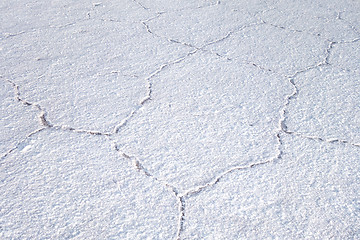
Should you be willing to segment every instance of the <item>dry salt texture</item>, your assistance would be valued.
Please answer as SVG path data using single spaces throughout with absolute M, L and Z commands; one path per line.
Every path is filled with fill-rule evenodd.
M 154 0 L 76 0 L 48 1 L 13 0 L 0 3 L 0 239 L 302 239 L 360 239 L 360 2 L 356 0 L 327 1 L 323 0 Z

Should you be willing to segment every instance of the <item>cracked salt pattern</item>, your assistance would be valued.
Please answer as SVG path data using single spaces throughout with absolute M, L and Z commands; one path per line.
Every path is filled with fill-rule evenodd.
M 159 1 L 139 0 L 105 1 L 36 1 L 19 0 L 0 3 L 0 78 L 1 82 L 0 127 L 0 177 L 0 239 L 52 238 L 57 239 L 258 239 L 270 238 L 291 239 L 356 239 L 360 237 L 359 174 L 360 145 L 359 72 L 360 27 L 359 22 L 360 3 L 354 0 L 336 1 L 285 0 Z
M 182 189 L 186 189 L 209 181 L 214 175 L 232 166 L 250 164 L 270 158 L 274 155 L 273 150 L 278 144 L 276 136 L 278 123 L 280 119 L 279 113 L 287 91 L 291 91 L 286 79 L 278 77 L 274 74 L 268 73 L 252 65 L 245 65 L 235 61 L 227 62 L 208 53 L 197 53 L 182 62 L 152 78 L 152 94 L 151 103 L 145 106 L 123 130 L 119 132 L 119 148 L 126 153 L 139 157 L 146 168 L 151 172 Z M 174 77 L 169 79 L 169 70 Z
M 137 174 L 126 161 L 121 161 L 116 151 L 111 151 L 109 141 L 100 136 L 96 137 L 68 132 L 59 132 L 49 129 L 29 138 L 24 144 L 30 147 L 15 152 L 2 162 L 2 171 L 8 173 L 2 179 L 1 195 L 7 197 L 1 199 L 2 204 L 1 215 L 2 235 L 3 239 L 35 237 L 60 239 L 79 238 L 84 239 L 103 238 L 134 239 L 138 238 L 169 239 L 175 237 L 177 218 L 177 201 L 164 186 L 150 178 Z M 153 234 L 149 234 L 154 226 L 159 230 Z
M 326 145 L 322 143 L 282 134 L 283 143 L 282 148 L 284 152 L 281 160 L 264 165 L 231 173 L 223 177 L 217 184 L 206 189 L 185 199 L 185 224 L 182 239 L 266 239 L 270 238 L 289 239 L 321 239 L 331 237 L 342 239 L 356 239 L 360 237 L 359 206 L 359 162 L 360 152 L 352 146 L 334 144 Z

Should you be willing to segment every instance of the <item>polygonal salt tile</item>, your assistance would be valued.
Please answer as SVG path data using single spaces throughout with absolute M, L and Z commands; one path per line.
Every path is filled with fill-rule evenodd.
M 125 127 L 121 128 L 117 142 L 121 150 L 127 154 L 138 158 L 146 169 L 160 179 L 165 180 L 183 190 L 208 182 L 217 174 L 232 166 L 247 165 L 276 157 L 278 144 L 276 135 L 279 129 L 280 111 L 284 103 L 285 96 L 291 92 L 291 86 L 285 78 L 280 78 L 270 72 L 261 70 L 252 65 L 245 65 L 240 62 L 232 61 L 226 61 L 208 54 L 198 53 L 179 63 L 169 67 L 151 79 L 152 85 L 152 100 L 133 116 Z

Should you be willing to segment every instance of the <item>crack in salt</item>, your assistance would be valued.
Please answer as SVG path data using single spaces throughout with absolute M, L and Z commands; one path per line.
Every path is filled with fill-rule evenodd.
M 21 32 L 13 33 L 3 33 L 3 37 L 0 37 L 0 40 L 13 37 L 27 33 L 28 32 L 22 31 Z
M 131 0 L 143 9 L 146 10 L 150 10 L 150 8 L 144 6 L 143 4 L 136 0 Z
M 39 105 L 39 104 L 28 101 L 21 97 L 20 88 L 21 87 L 14 82 L 8 79 L 4 79 L 6 81 L 12 85 L 14 90 L 14 98 L 19 102 L 27 106 L 35 108 L 39 113 L 38 115 L 39 123 L 42 127 L 46 127 L 41 129 L 51 128 L 52 129 L 65 131 L 69 131 L 77 133 L 83 133 L 93 135 L 111 136 L 111 133 L 105 133 L 93 130 L 77 129 L 72 127 L 60 125 L 55 125 L 50 122 L 47 118 L 47 113 L 44 108 Z
M 351 41 L 332 41 L 328 40 L 329 43 L 327 48 L 325 50 L 325 55 L 322 61 L 316 64 L 295 72 L 294 75 L 286 76 L 293 88 L 293 92 L 286 97 L 286 101 L 283 107 L 282 111 L 281 130 L 285 133 L 291 135 L 296 135 L 303 138 L 308 139 L 317 140 L 326 143 L 333 143 L 337 142 L 345 144 L 348 144 L 353 146 L 358 147 L 360 144 L 356 143 L 352 143 L 349 141 L 340 139 L 330 138 L 328 139 L 323 137 L 306 135 L 296 132 L 288 130 L 286 122 L 288 110 L 287 109 L 289 105 L 291 100 L 296 98 L 299 93 L 299 90 L 295 83 L 295 77 L 299 75 L 307 72 L 314 69 L 324 66 L 331 66 L 331 63 L 329 61 L 331 54 L 332 50 L 336 44 L 350 44 L 359 41 L 360 39 L 355 39 Z
M 4 79 L 13 86 L 15 99 L 23 104 L 27 106 L 31 106 L 35 108 L 36 110 L 40 112 L 38 116 L 39 117 L 39 121 L 41 125 L 47 127 L 51 127 L 53 126 L 46 118 L 47 113 L 46 112 L 39 104 L 33 103 L 21 98 L 20 89 L 19 85 L 8 79 Z
M 72 22 L 60 25 L 53 25 L 49 24 L 48 26 L 43 26 L 30 29 L 26 31 L 14 32 L 13 33 L 7 32 L 2 33 L 2 36 L 0 36 L 0 40 L 20 36 L 18 35 L 29 34 L 34 33 L 40 30 L 47 30 L 48 28 L 57 29 L 62 29 L 73 26 L 75 25 L 89 20 L 89 18 L 85 18 L 87 19 L 79 19 Z
M 46 129 L 49 129 L 45 127 L 42 128 L 38 129 L 34 131 L 29 134 L 16 144 L 13 148 L 9 150 L 4 154 L 0 158 L 1 162 L 3 160 L 10 154 L 15 150 L 18 149 L 19 145 L 23 143 L 29 138 Z
M 347 140 L 340 139 L 336 138 L 327 138 L 316 136 L 306 135 L 302 133 L 291 131 L 285 131 L 283 132 L 289 135 L 294 135 L 302 138 L 307 139 L 318 141 L 326 143 L 339 143 L 349 145 L 356 147 L 360 147 L 360 143 L 354 143 Z
M 276 10 L 283 14 L 287 14 L 282 11 L 275 8 L 270 8 L 265 11 L 255 14 L 255 18 L 256 17 L 263 23 L 280 29 L 289 31 L 295 33 L 302 33 L 307 34 L 318 37 L 322 37 L 321 33 L 312 32 L 307 30 L 301 29 L 303 30 L 297 29 L 295 29 L 287 27 L 277 24 L 272 23 L 268 21 L 266 21 L 259 16 L 267 11 Z M 348 27 L 350 27 L 353 32 L 359 35 L 360 35 L 360 33 L 354 25 L 353 25 L 348 21 L 342 18 L 341 15 L 344 12 L 338 12 L 336 17 L 335 20 L 337 20 L 345 22 Z M 360 40 L 357 38 L 349 41 L 343 40 L 333 42 L 335 43 L 348 42 L 352 42 Z M 331 20 L 325 17 L 321 17 L 326 20 L 328 24 Z
M 183 45 L 183 46 L 199 49 L 201 49 L 191 44 L 184 42 L 182 42 L 179 40 L 168 38 L 166 36 L 162 36 L 157 34 L 153 32 L 147 22 L 152 20 L 146 20 L 141 22 L 144 26 L 147 32 L 155 36 L 156 37 L 165 39 L 169 42 Z
M 351 24 L 352 23 L 347 20 L 343 18 L 342 19 L 342 15 L 341 17 L 342 13 L 346 12 L 344 11 L 340 12 L 337 12 L 337 16 L 336 16 L 335 20 L 344 21 L 342 22 L 346 23 L 347 26 L 350 27 L 353 32 L 359 35 L 360 35 L 360 33 L 355 26 Z M 327 19 L 328 22 L 331 20 Z
M 180 44 L 184 46 L 189 47 L 205 52 L 209 52 L 219 57 L 224 58 L 229 61 L 233 60 L 232 59 L 228 57 L 222 55 L 209 49 L 204 49 L 207 47 L 211 45 L 219 43 L 229 38 L 233 35 L 247 28 L 258 26 L 264 24 L 263 22 L 258 22 L 250 23 L 246 25 L 240 26 L 233 30 L 228 32 L 225 36 L 219 38 L 204 44 L 204 45 L 200 46 L 196 46 L 190 43 L 180 41 L 180 40 L 169 38 L 166 36 L 160 35 L 154 32 L 150 27 L 148 23 L 149 22 L 155 19 L 160 17 L 163 13 L 158 13 L 158 15 L 149 19 L 142 21 L 141 22 L 141 23 L 145 28 L 148 33 L 153 35 L 156 37 L 164 39 L 168 41 L 169 42 L 176 44 Z
M 267 25 L 284 30 L 294 33 L 302 33 L 318 37 L 321 37 L 321 34 L 319 33 L 314 33 L 303 30 L 295 29 L 290 28 L 279 25 L 265 21 L 266 20 L 261 19 L 262 22 Z
M 262 161 L 242 166 L 236 166 L 226 170 L 222 173 L 215 177 L 214 179 L 203 185 L 197 186 L 194 188 L 185 191 L 184 193 L 180 194 L 180 196 L 185 197 L 189 197 L 191 196 L 199 193 L 206 189 L 215 185 L 224 177 L 229 174 L 235 171 L 244 170 L 254 168 L 263 165 L 282 159 L 283 151 L 281 150 L 282 142 L 280 134 L 280 130 L 276 135 L 278 143 L 278 152 L 276 156 L 272 158 L 265 161 Z
M 278 152 L 276 156 L 268 160 L 247 165 L 233 167 L 226 170 L 207 183 L 185 191 L 181 195 L 176 188 L 163 180 L 159 179 L 146 169 L 138 159 L 121 152 L 121 156 L 131 161 L 135 170 L 160 183 L 172 192 L 176 198 L 179 204 L 178 208 L 179 212 L 177 232 L 176 239 L 180 239 L 184 229 L 185 215 L 185 198 L 190 197 L 203 191 L 215 185 L 228 174 L 237 171 L 249 169 L 270 163 L 282 158 L 282 147 L 281 132 L 287 134 L 328 143 L 338 143 L 349 144 L 360 148 L 360 144 L 352 143 L 346 140 L 331 138 L 328 139 L 316 136 L 311 136 L 287 130 L 286 119 L 287 109 L 292 99 L 297 97 L 299 90 L 294 81 L 295 77 L 300 74 L 325 65 L 330 65 L 329 60 L 332 50 L 335 44 L 352 43 L 360 40 L 360 38 L 348 42 L 342 41 L 337 42 L 328 40 L 329 44 L 325 52 L 325 56 L 322 62 L 308 67 L 302 70 L 296 72 L 290 76 L 286 76 L 293 89 L 292 93 L 287 96 L 283 107 L 280 111 L 279 129 L 276 135 L 278 143 Z M 189 56 L 195 54 L 198 50 L 207 51 L 220 57 L 225 57 L 213 51 L 204 49 L 205 47 L 225 40 L 231 37 L 235 32 L 240 31 L 245 28 L 261 24 L 267 24 L 274 27 L 294 32 L 300 32 L 320 36 L 320 34 L 313 34 L 305 31 L 287 28 L 263 21 L 252 25 L 246 26 L 236 31 L 231 31 L 221 38 L 212 42 L 210 42 L 200 47 L 187 43 L 161 36 L 153 32 L 147 23 L 155 18 L 141 22 L 145 27 L 147 32 L 159 38 L 165 38 L 170 42 L 183 45 L 194 49 L 185 56 L 173 61 L 167 63 L 160 66 L 159 69 L 150 74 L 146 79 L 148 86 L 148 90 L 147 94 L 140 102 L 137 108 L 134 110 L 115 127 L 113 133 L 104 133 L 96 131 L 76 129 L 71 127 L 52 125 L 46 118 L 46 112 L 40 105 L 29 102 L 21 98 L 18 85 L 8 79 L 7 81 L 13 85 L 16 100 L 26 105 L 35 107 L 40 113 L 38 117 L 43 128 L 37 130 L 29 134 L 23 141 L 32 136 L 46 129 L 51 128 L 57 130 L 63 130 L 94 135 L 106 136 L 108 137 L 115 133 L 118 133 L 132 118 L 142 107 L 152 99 L 152 84 L 151 79 L 170 66 L 183 61 Z M 267 69 L 256 63 L 247 62 L 264 71 L 272 71 L 271 69 Z M 151 10 L 135 0 L 132 0 L 145 10 Z M 3 159 L 18 147 L 15 147 L 7 152 L 1 159 Z M 120 152 L 118 147 L 115 143 L 115 151 Z M 342 20 L 340 12 L 337 19 Z M 217 3 L 212 5 L 220 4 L 220 0 Z M 162 13 L 158 13 L 157 17 L 161 15 Z M 354 27 L 352 29 L 358 33 Z
M 119 125 L 115 126 L 113 133 L 118 133 L 121 129 L 127 125 L 127 124 L 140 109 L 147 103 L 152 100 L 152 84 L 151 79 L 160 73 L 164 70 L 171 66 L 179 63 L 183 61 L 190 56 L 194 54 L 198 51 L 198 48 L 187 53 L 186 55 L 175 60 L 162 65 L 155 71 L 152 73 L 145 79 L 148 85 L 147 89 L 148 91 L 147 95 L 141 100 L 139 104 L 126 118 L 121 121 Z
M 169 13 L 178 12 L 186 10 L 192 10 L 205 8 L 210 7 L 212 7 L 220 4 L 220 1 L 216 1 L 215 3 L 211 3 L 198 6 L 194 7 L 186 7 L 172 10 L 168 11 L 160 11 L 154 10 L 146 6 L 137 0 L 132 0 L 133 2 L 141 8 L 147 11 L 150 11 L 160 13 Z
M 51 127 L 53 129 L 63 131 L 69 131 L 82 134 L 86 134 L 100 136 L 104 136 L 108 137 L 112 135 L 112 133 L 103 132 L 92 130 L 78 129 L 71 127 L 67 126 L 55 125 Z
M 121 156 L 131 162 L 134 168 L 137 172 L 141 173 L 157 182 L 158 182 L 172 192 L 172 193 L 176 198 L 178 202 L 179 217 L 178 218 L 178 224 L 176 236 L 176 239 L 179 240 L 180 238 L 181 233 L 183 229 L 184 220 L 185 212 L 185 202 L 184 197 L 179 195 L 179 191 L 173 186 L 165 181 L 158 178 L 148 171 L 141 163 L 136 157 L 132 156 L 120 151 L 119 147 L 114 142 L 114 147 L 117 152 L 119 152 Z
M 276 136 L 277 137 L 278 145 L 278 153 L 275 157 L 265 161 L 249 164 L 250 165 L 231 167 L 233 168 L 228 169 L 219 175 L 209 182 L 203 185 L 197 186 L 194 188 L 184 191 L 184 193 L 178 194 L 178 197 L 180 201 L 181 205 L 179 205 L 180 213 L 179 219 L 178 228 L 177 240 L 181 240 L 181 235 L 184 229 L 185 217 L 185 198 L 188 198 L 197 194 L 198 194 L 206 189 L 210 188 L 214 186 L 218 183 L 219 183 L 222 178 L 231 173 L 237 171 L 245 170 L 268 164 L 282 158 L 283 151 L 281 149 L 282 143 L 283 145 L 280 135 L 280 131 L 278 132 Z
M 179 210 L 180 214 L 179 215 L 177 235 L 176 240 L 180 240 L 181 239 L 181 235 L 184 229 L 185 215 L 185 201 L 184 197 L 181 196 L 178 198 L 179 202 Z

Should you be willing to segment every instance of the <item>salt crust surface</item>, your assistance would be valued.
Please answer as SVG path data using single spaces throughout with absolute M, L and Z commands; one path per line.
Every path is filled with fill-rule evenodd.
M 18 0 L 0 2 L 0 159 L 0 239 L 217 239 L 360 239 L 359 169 L 360 165 L 360 39 L 360 2 L 351 0 L 335 1 L 286 0 L 158 1 L 138 0 L 104 1 L 38 1 Z

